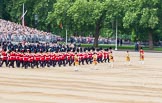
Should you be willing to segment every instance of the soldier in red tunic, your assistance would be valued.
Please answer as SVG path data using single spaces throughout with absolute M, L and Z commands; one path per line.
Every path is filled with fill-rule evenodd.
M 23 58 L 24 50 L 20 50 L 22 51 L 19 53 L 20 57 L 19 55 L 20 67 L 22 64 L 22 68 L 24 66 L 23 63 Z
M 142 47 L 141 46 L 140 53 L 140 58 L 141 64 L 144 64 L 144 51 Z
M 108 57 L 108 53 L 107 49 L 105 50 L 103 50 L 103 60 L 106 64 L 107 60 L 108 60 L 109 63 Z
M 34 68 L 34 53 L 29 52 L 29 66 L 32 68 Z
M 61 65 L 60 64 L 60 60 L 58 51 L 56 51 L 55 60 L 55 66 L 57 63 L 60 67 Z
M 20 53 L 17 48 L 15 53 L 16 59 L 16 67 L 19 68 L 20 66 Z
M 35 51 L 34 58 L 34 66 L 38 66 L 36 67 L 39 68 L 40 56 L 40 54 Z
M 45 65 L 48 67 L 50 67 L 50 61 L 51 63 L 50 58 L 50 52 L 47 51 L 45 54 Z
M 62 57 L 62 55 L 59 51 L 56 56 L 56 61 L 58 62 L 58 66 L 61 67 L 62 63 L 61 57 L 62 59 L 61 55 Z
M 14 62 L 16 61 L 15 52 L 14 51 L 10 51 L 9 54 L 9 60 L 8 58 L 9 62 L 9 68 L 11 65 L 13 69 L 14 67 Z
M 62 52 L 62 57 L 61 58 L 63 67 L 64 66 L 66 66 L 66 60 L 67 54 L 64 52 Z
M 27 53 L 26 51 L 23 55 L 23 66 L 26 70 L 28 68 L 30 59 L 29 56 L 29 51 L 27 49 Z
M 2 64 L 1 62 L 0 67 L 3 65 L 4 62 L 7 68 L 8 65 L 8 60 L 7 53 L 6 49 L 3 49 L 1 53 Z
M 71 50 L 70 55 L 71 58 L 70 61 L 71 66 L 74 62 L 74 58 L 75 54 L 73 51 L 73 50 Z
M 93 60 L 93 51 L 91 49 L 88 53 L 88 56 L 90 64 L 92 64 Z
M 45 52 L 44 54 L 41 50 L 40 57 L 40 65 L 42 68 L 45 67 Z
M 71 66 L 71 56 L 70 51 L 67 51 L 66 56 L 67 57 L 66 60 L 66 64 L 70 64 L 68 65 Z
M 53 53 L 51 55 L 52 66 L 55 67 L 56 66 L 56 62 L 55 57 L 56 59 L 56 55 L 57 54 Z
M 83 53 L 84 62 L 85 61 L 87 65 L 89 62 L 89 57 L 88 59 L 89 54 L 88 56 L 88 50 L 84 50 L 86 51 Z

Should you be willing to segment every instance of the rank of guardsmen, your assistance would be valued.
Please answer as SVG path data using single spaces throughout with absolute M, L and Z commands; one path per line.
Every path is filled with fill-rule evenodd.
M 20 49 L 10 50 L 9 51 L 3 47 L 0 53 L 0 67 L 5 66 L 11 68 L 26 68 L 24 69 L 31 68 L 36 68 L 43 67 L 41 68 L 48 67 L 52 67 L 59 66 L 59 67 L 68 65 L 71 66 L 83 65 L 88 64 L 92 64 L 94 61 L 95 65 L 97 63 L 101 63 L 106 62 L 104 63 L 109 63 L 109 53 L 112 52 L 108 49 L 96 49 L 92 48 L 84 49 L 79 47 L 79 48 L 63 50 L 59 50 L 55 51 L 48 50 L 44 51 L 42 50 L 31 52 L 31 50 L 29 49 L 23 50 L 25 49 L 18 50 Z

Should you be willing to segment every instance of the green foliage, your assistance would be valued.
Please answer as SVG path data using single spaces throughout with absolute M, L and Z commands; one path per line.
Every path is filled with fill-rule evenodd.
M 49 31 L 59 35 L 65 36 L 65 29 L 69 30 L 68 31 L 68 35 L 74 35 L 86 36 L 93 35 L 96 39 L 100 36 L 106 37 L 110 37 L 115 35 L 115 25 L 116 27 L 115 21 L 118 20 L 118 31 L 120 38 L 129 38 L 134 42 L 136 37 L 140 40 L 148 41 L 148 33 L 151 33 L 155 41 L 161 40 L 162 36 L 162 8 L 162 0 L 0 0 L 0 18 L 2 18 L 16 22 L 20 23 L 21 22 L 20 18 L 22 14 L 22 8 L 23 2 L 25 5 L 25 9 L 29 11 L 26 13 L 25 19 L 27 26 L 34 27 L 45 31 Z M 35 20 L 35 15 L 39 16 L 38 17 L 38 21 Z M 61 30 L 59 26 L 61 22 L 63 26 Z
M 131 41 L 134 42 L 135 42 L 137 38 L 136 37 L 135 30 L 133 28 L 131 36 Z

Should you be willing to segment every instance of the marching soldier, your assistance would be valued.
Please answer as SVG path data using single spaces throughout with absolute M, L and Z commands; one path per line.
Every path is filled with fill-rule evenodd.
M 6 49 L 2 49 L 1 56 L 2 61 L 0 65 L 1 68 L 3 64 L 4 62 L 7 68 L 8 65 L 8 60 L 7 53 Z
M 109 59 L 111 64 L 111 68 L 115 67 L 114 66 L 114 58 L 112 52 L 112 50 L 109 55 Z
M 40 56 L 39 52 L 38 54 L 37 51 L 35 51 L 34 58 L 34 66 L 38 66 L 36 67 L 39 68 Z
M 73 70 L 78 71 L 79 59 L 79 58 L 77 54 L 77 52 L 76 52 L 74 57 L 74 61 L 75 69 Z
M 74 58 L 75 54 L 74 51 L 71 50 L 70 54 L 71 60 L 70 58 L 71 62 L 70 64 L 72 65 L 74 62 Z
M 91 49 L 88 53 L 88 58 L 91 65 L 92 63 L 93 55 L 93 51 Z
M 51 59 L 52 63 L 51 63 L 54 68 L 56 66 L 56 62 L 55 57 L 56 59 L 56 54 L 54 53 L 51 54 Z
M 83 54 L 84 61 L 85 61 L 87 65 L 89 61 L 88 56 L 88 50 L 86 50 Z
M 126 54 L 126 64 L 128 61 L 129 66 L 130 64 L 130 58 L 129 51 L 127 51 Z
M 29 52 L 29 66 L 32 68 L 34 68 L 34 53 Z
M 47 51 L 45 54 L 45 65 L 47 65 L 47 67 L 50 67 L 51 62 L 50 59 L 50 52 Z
M 29 61 L 29 59 L 28 61 L 29 57 L 27 52 L 24 52 L 23 57 L 23 66 L 26 70 L 27 69 L 29 64 L 28 65 Z
M 140 53 L 140 58 L 141 64 L 144 64 L 144 51 L 142 47 L 141 46 Z
M 66 60 L 67 58 L 66 63 L 67 65 L 68 63 L 70 67 L 71 65 L 71 56 L 69 50 L 66 54 L 67 56 Z
M 107 61 L 107 59 L 109 63 L 109 61 L 108 58 L 109 60 L 108 55 L 108 54 L 107 50 L 104 50 L 103 53 L 103 62 L 104 60 L 106 64 Z
M 14 67 L 14 63 L 16 59 L 15 54 L 15 52 L 14 51 L 10 51 L 9 54 L 9 60 L 8 58 L 9 62 L 9 68 L 11 65 L 13 69 Z
M 44 55 L 43 51 L 41 51 L 40 56 L 40 65 L 42 68 L 45 67 L 45 53 Z
M 98 57 L 96 51 L 93 56 L 93 64 L 96 65 L 97 65 L 98 61 L 97 60 Z
M 20 65 L 20 51 L 19 53 L 17 48 L 16 50 L 16 54 L 15 52 L 16 60 L 16 67 L 18 67 L 19 69 Z
M 67 55 L 65 52 L 63 52 L 61 58 L 63 66 L 66 66 L 66 61 L 67 57 L 66 59 Z

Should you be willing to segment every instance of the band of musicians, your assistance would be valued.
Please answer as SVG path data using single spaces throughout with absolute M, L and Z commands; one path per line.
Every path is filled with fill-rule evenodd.
M 24 69 L 31 68 L 38 68 L 43 67 L 41 68 L 48 67 L 53 67 L 57 66 L 62 67 L 60 66 L 65 66 L 70 65 L 68 66 L 82 65 L 96 63 L 94 64 L 106 62 L 104 63 L 109 63 L 109 52 L 111 52 L 107 49 L 87 49 L 79 48 L 75 49 L 59 50 L 51 52 L 51 50 L 47 50 L 45 51 L 39 50 L 39 52 L 36 51 L 32 53 L 30 49 L 23 50 L 25 49 L 20 50 L 18 49 L 7 51 L 9 50 L 3 49 L 2 50 L 0 54 L 1 56 L 0 63 L 0 67 L 5 66 L 11 68 L 9 67 L 16 68 L 14 67 L 21 68 L 26 68 Z

